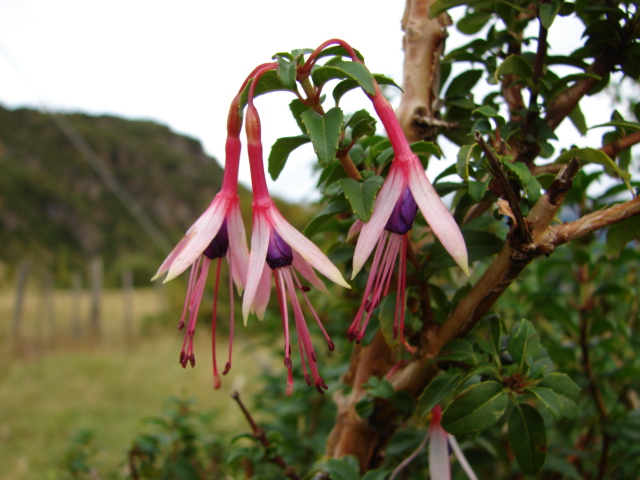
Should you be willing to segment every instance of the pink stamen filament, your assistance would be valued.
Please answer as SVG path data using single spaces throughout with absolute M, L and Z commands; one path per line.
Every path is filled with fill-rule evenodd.
M 222 375 L 226 375 L 230 371 L 232 362 L 232 350 L 234 334 L 234 319 L 235 317 L 234 312 L 235 308 L 233 292 L 233 286 L 232 267 L 228 256 L 227 261 L 229 268 L 229 290 L 230 300 L 229 304 L 230 312 L 230 324 L 229 337 L 228 360 Z
M 197 316 L 205 285 L 211 260 L 206 257 L 202 256 L 197 259 L 192 268 L 195 272 L 196 283 L 191 290 L 190 294 L 187 298 L 188 302 L 189 317 L 180 357 L 180 362 L 185 369 L 188 362 L 192 367 L 195 366 L 195 358 L 193 346 L 193 338 L 195 331 L 195 327 Z
M 216 340 L 217 318 L 217 305 L 218 293 L 221 265 L 221 260 L 219 257 L 217 260 L 216 274 L 213 297 L 212 330 L 212 359 L 213 367 L 214 385 L 214 389 L 219 389 L 221 386 L 221 379 L 218 372 L 216 354 Z
M 301 357 L 305 378 L 311 386 L 306 373 L 305 358 L 309 365 L 313 379 L 313 383 L 321 394 L 323 390 L 328 388 L 317 370 L 316 357 L 308 330 L 301 307 L 296 294 L 296 288 L 294 284 L 292 271 L 294 269 L 290 266 L 278 268 L 277 270 L 281 270 L 283 279 L 289 294 L 289 298 L 293 309 L 297 332 L 299 340 Z
M 295 270 L 292 269 L 292 273 L 294 281 L 296 286 L 300 291 L 309 309 L 312 313 L 327 342 L 328 348 L 332 352 L 335 348 L 335 346 L 323 325 L 311 303 L 306 294 L 306 292 L 310 290 L 308 287 L 303 287 L 300 282 Z
M 284 345 L 285 355 L 284 364 L 288 371 L 286 391 L 287 395 L 291 395 L 293 391 L 293 383 L 291 355 L 290 338 L 288 319 L 288 308 L 286 300 L 286 295 L 284 281 L 282 277 L 282 269 L 276 269 L 274 272 L 274 276 L 278 301 L 281 313 L 285 338 L 285 347 Z

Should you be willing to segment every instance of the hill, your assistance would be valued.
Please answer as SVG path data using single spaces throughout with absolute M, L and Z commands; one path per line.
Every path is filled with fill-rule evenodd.
M 124 262 L 135 265 L 137 275 L 148 279 L 166 252 L 161 252 L 97 173 L 64 134 L 50 115 L 27 109 L 9 110 L 0 106 L 0 251 L 0 260 L 10 271 L 23 259 L 28 259 L 40 268 L 55 271 L 59 281 L 64 281 L 71 269 L 82 268 L 88 258 L 94 255 L 103 256 L 107 278 Z M 148 121 L 133 121 L 110 116 L 97 116 L 75 113 L 60 115 L 62 121 L 77 130 L 144 212 L 171 243 L 177 241 L 188 227 L 207 206 L 221 185 L 222 169 L 216 161 L 205 154 L 199 141 L 173 132 L 168 127 Z

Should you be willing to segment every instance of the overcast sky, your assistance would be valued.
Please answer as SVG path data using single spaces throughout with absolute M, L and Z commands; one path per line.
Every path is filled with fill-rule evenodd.
M 258 64 L 269 60 L 274 53 L 299 48 L 314 48 L 326 39 L 337 37 L 344 39 L 362 52 L 371 71 L 388 75 L 401 84 L 403 52 L 400 23 L 404 8 L 404 0 L 324 0 L 318 3 L 295 0 L 248 1 L 188 0 L 177 2 L 150 0 L 0 0 L 0 102 L 8 107 L 44 105 L 55 110 L 113 114 L 133 119 L 151 119 L 202 141 L 207 153 L 223 161 L 226 117 L 229 103 L 245 77 Z M 278 182 L 270 187 L 272 192 L 293 201 L 313 200 L 314 181 L 311 177 L 312 149 L 307 145 L 293 159 L 295 164 L 288 164 Z M 262 117 L 265 157 L 275 138 L 299 134 L 288 112 L 291 94 L 278 93 L 260 98 L 256 103 Z M 551 44 L 560 48 L 579 44 L 582 27 L 575 24 L 554 30 L 563 37 L 561 42 L 554 42 L 552 28 Z M 367 105 L 362 93 L 349 94 L 343 108 L 352 111 Z M 452 28 L 448 48 L 469 40 Z M 243 162 L 240 181 L 249 184 L 248 164 Z

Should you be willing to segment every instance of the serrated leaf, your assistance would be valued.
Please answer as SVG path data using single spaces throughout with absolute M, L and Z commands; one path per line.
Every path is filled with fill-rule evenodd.
M 556 159 L 555 163 L 568 163 L 572 158 L 576 157 L 583 163 L 595 163 L 603 166 L 608 174 L 622 178 L 630 191 L 635 194 L 630 183 L 631 176 L 629 172 L 622 170 L 610 157 L 600 150 L 589 148 L 574 148 L 564 152 Z
M 297 88 L 296 83 L 296 64 L 289 58 L 284 57 L 276 54 L 276 57 L 278 64 L 276 71 L 283 85 L 288 89 L 293 90 Z
M 268 159 L 268 170 L 270 175 L 273 180 L 276 180 L 280 174 L 291 152 L 302 145 L 310 142 L 311 140 L 308 135 L 300 135 L 302 136 L 278 138 L 271 149 Z
M 557 420 L 561 420 L 562 418 L 575 419 L 577 406 L 573 401 L 562 397 L 556 393 L 551 388 L 539 387 L 536 387 L 525 390 L 537 398 L 550 412 Z
M 384 181 L 383 177 L 377 176 L 372 176 L 361 182 L 348 178 L 339 180 L 338 182 L 351 206 L 353 211 L 362 222 L 367 222 L 371 217 L 376 196 Z
M 489 178 L 484 181 L 478 181 L 470 180 L 468 184 L 468 191 L 469 195 L 474 202 L 479 202 L 484 196 L 485 192 L 486 192 L 491 179 Z
M 512 449 L 519 465 L 525 474 L 532 474 L 538 472 L 544 464 L 547 456 L 547 443 L 546 432 L 543 419 L 538 411 L 533 407 L 527 404 L 517 404 L 511 411 L 508 420 L 509 438 Z
M 531 81 L 533 74 L 533 70 L 531 66 L 524 57 L 517 55 L 510 55 L 504 60 L 496 70 L 494 76 L 497 83 L 501 76 L 511 74 L 515 75 L 528 82 Z
M 578 399 L 580 393 L 580 389 L 576 383 L 567 375 L 559 372 L 554 372 L 545 376 L 544 379 L 536 386 L 544 388 L 551 388 L 556 393 L 562 397 L 575 403 Z
M 474 154 L 479 152 L 479 145 L 476 143 L 471 145 L 463 145 L 458 152 L 457 156 L 456 169 L 457 174 L 464 180 L 469 180 L 469 170 L 468 166 L 471 158 Z
M 439 356 L 438 354 L 438 359 L 442 361 L 454 361 L 468 363 L 475 365 L 477 361 L 476 353 L 470 343 L 461 339 L 454 339 L 442 347 Z
M 503 416 L 509 402 L 507 393 L 502 385 L 495 381 L 488 381 L 471 386 L 458 395 L 447 407 L 443 412 L 441 424 L 444 429 L 454 436 L 475 435 L 494 425 Z
M 332 65 L 319 67 L 313 70 L 312 75 L 312 79 L 315 85 L 320 87 L 330 80 L 339 79 L 349 79 L 354 81 L 368 94 L 372 96 L 375 92 L 374 78 L 364 64 L 356 62 L 339 61 Z
M 334 107 L 326 112 L 325 115 L 320 115 L 312 110 L 308 110 L 301 115 L 302 121 L 310 135 L 313 146 L 319 162 L 322 166 L 327 167 L 335 160 L 344 119 L 344 114 L 340 108 Z
M 525 365 L 529 365 L 531 360 L 536 358 L 540 350 L 540 345 L 538 333 L 532 324 L 527 320 L 522 320 L 512 331 L 507 343 L 507 348 L 509 352 L 518 366 L 521 373 L 525 370 Z
M 418 419 L 425 419 L 434 407 L 444 398 L 456 389 L 466 377 L 463 373 L 445 373 L 437 376 L 429 383 L 418 399 L 418 401 L 415 413 Z
M 339 199 L 333 201 L 328 204 L 317 214 L 313 218 L 304 229 L 303 233 L 308 237 L 312 236 L 321 225 L 331 218 L 340 213 L 349 211 L 350 205 L 346 200 Z
M 368 111 L 363 109 L 356 112 L 352 115 L 347 123 L 347 126 L 352 128 L 351 136 L 352 142 L 363 136 L 367 135 L 369 136 L 375 133 L 377 121 L 370 115 Z

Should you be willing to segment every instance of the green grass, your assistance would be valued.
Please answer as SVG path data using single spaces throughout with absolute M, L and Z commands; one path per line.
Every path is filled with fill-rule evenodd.
M 97 466 L 107 466 L 111 469 L 124 462 L 126 450 L 137 433 L 143 430 L 143 418 L 161 414 L 165 398 L 172 396 L 195 396 L 198 400 L 196 408 L 216 411 L 216 433 L 229 436 L 247 431 L 247 424 L 228 394 L 235 389 L 241 391 L 246 399 L 260 387 L 253 380 L 257 372 L 257 367 L 271 363 L 262 349 L 236 342 L 234 346 L 234 365 L 220 392 L 212 389 L 210 333 L 205 327 L 196 332 L 196 354 L 198 362 L 195 368 L 182 369 L 177 362 L 183 335 L 172 327 L 161 327 L 160 332 L 145 337 L 138 334 L 126 341 L 118 312 L 119 292 L 105 292 L 105 334 L 100 341 L 64 338 L 60 333 L 48 341 L 35 335 L 31 323 L 37 310 L 37 297 L 29 296 L 25 311 L 25 330 L 33 335 L 17 344 L 6 331 L 11 319 L 13 292 L 0 293 L 0 316 L 4 330 L 0 332 L 0 463 L 0 480 L 31 480 L 54 479 L 57 464 L 68 447 L 70 438 L 80 429 L 92 429 L 95 434 L 95 443 L 98 448 Z M 151 289 L 136 292 L 134 300 L 135 318 L 134 332 L 138 332 L 144 315 L 158 313 L 156 292 Z M 66 292 L 56 293 L 56 318 L 60 323 L 56 330 L 66 330 L 65 317 Z M 219 356 L 223 366 L 227 348 L 221 340 Z

